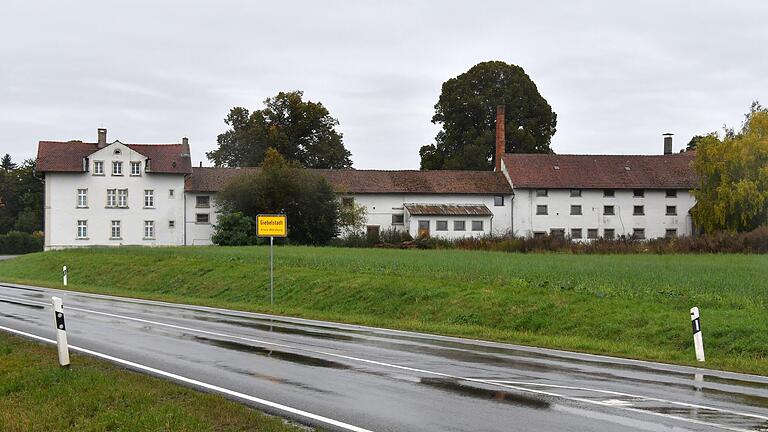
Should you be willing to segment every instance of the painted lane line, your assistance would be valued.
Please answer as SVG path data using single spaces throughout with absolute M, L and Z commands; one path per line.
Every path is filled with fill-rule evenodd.
M 372 360 L 322 351 L 318 351 L 274 342 L 204 330 L 138 318 L 74 307 L 69 307 L 73 310 L 149 324 L 163 326 L 180 330 L 245 341 L 253 343 L 300 351 L 384 367 L 464 381 L 496 386 L 509 389 L 566 400 L 650 415 L 701 425 L 715 427 L 738 432 L 750 432 L 749 430 L 730 427 L 725 425 L 714 423 L 673 415 L 611 404 L 586 398 L 574 397 L 548 391 L 532 389 L 498 381 L 466 377 Z M 724 409 L 655 398 L 649 398 L 640 395 L 620 394 L 641 399 L 651 399 L 659 402 L 699 409 L 721 412 L 738 416 L 755 418 L 768 421 L 768 417 Z M 565 389 L 576 389 L 573 387 L 550 384 L 546 387 Z M 521 385 L 535 384 L 535 383 L 520 383 Z M 612 393 L 608 389 L 601 392 Z M 582 390 L 594 390 L 584 388 Z
M 673 401 L 664 399 L 609 390 L 590 388 L 586 387 L 570 386 L 533 382 L 502 380 L 488 380 L 489 383 L 501 384 L 534 386 L 573 390 L 586 391 L 611 395 L 616 396 L 621 396 L 645 400 L 672 404 L 696 409 L 711 410 L 741 416 L 751 417 L 762 420 L 768 421 L 768 416 L 764 416 L 757 414 L 747 413 L 720 408 L 717 408 L 682 402 Z
M 141 370 L 195 386 L 249 401 L 257 404 L 275 409 L 336 427 L 355 432 L 373 432 L 373 431 L 352 425 L 336 420 L 277 403 L 211 384 L 196 380 L 172 373 L 98 352 L 84 348 L 70 345 L 70 349 L 107 360 L 111 362 L 121 364 L 131 368 Z M 49 339 L 29 333 L 10 328 L 4 326 L 0 326 L 0 330 L 2 330 L 30 338 L 48 343 L 55 344 L 55 340 Z
M 427 340 L 451 341 L 465 343 L 470 342 L 482 346 L 537 353 L 548 353 L 568 360 L 583 357 L 605 360 L 617 364 L 637 364 L 663 371 L 694 371 L 714 376 L 732 377 L 737 380 L 747 378 L 763 383 L 768 383 L 768 378 L 760 375 L 742 373 L 655 362 L 650 361 L 595 354 L 511 344 L 468 338 L 463 338 L 410 331 L 375 327 L 368 326 L 277 315 L 212 307 L 117 296 L 80 291 L 65 290 L 4 282 L 0 282 L 0 287 L 15 289 L 28 289 L 39 292 L 51 291 L 65 293 L 71 295 L 131 303 L 155 305 L 170 308 L 222 313 L 230 316 L 264 318 L 286 323 L 298 324 L 307 323 L 342 331 L 359 329 L 384 334 L 390 333 L 417 337 Z

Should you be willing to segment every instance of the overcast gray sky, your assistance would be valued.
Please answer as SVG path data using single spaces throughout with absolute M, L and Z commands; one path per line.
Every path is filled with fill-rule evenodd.
M 28 1 L 4 0 L 0 14 L 0 153 L 9 152 L 17 159 L 34 156 L 38 140 L 95 140 L 97 127 L 108 127 L 110 141 L 158 143 L 179 142 L 181 136 L 189 136 L 195 166 L 216 144 L 216 136 L 225 130 L 223 119 L 231 106 L 259 108 L 265 98 L 284 90 L 304 90 L 306 98 L 322 102 L 337 119 L 356 168 L 405 169 L 419 167 L 418 148 L 432 142 L 438 127 L 430 122 L 442 83 L 484 60 L 500 60 L 522 66 L 559 116 L 552 148 L 559 153 L 660 153 L 663 132 L 675 132 L 675 150 L 681 148 L 693 134 L 719 129 L 724 122 L 737 127 L 753 98 L 768 104 L 768 1 L 549 2 L 477 1 L 305 1 Z

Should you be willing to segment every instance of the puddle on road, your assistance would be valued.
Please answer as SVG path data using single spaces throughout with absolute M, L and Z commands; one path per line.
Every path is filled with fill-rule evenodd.
M 37 323 L 37 321 L 18 316 L 19 315 L 10 314 L 0 313 L 0 316 L 24 322 L 35 323 Z
M 298 335 L 318 338 L 345 341 L 351 341 L 356 338 L 350 336 L 331 333 L 326 333 L 316 332 L 281 326 L 278 324 L 266 323 L 269 321 L 258 319 L 251 319 L 245 318 L 242 320 L 231 320 L 227 319 L 211 318 L 200 316 L 194 316 L 195 319 L 208 322 L 212 322 L 235 325 L 242 327 L 252 328 L 269 332 Z M 259 321 L 257 322 L 250 322 L 252 321 Z
M 45 296 L 41 293 L 23 293 L 22 295 L 26 297 L 35 298 L 44 298 Z
M 260 372 L 248 370 L 217 363 L 215 367 L 239 374 L 252 377 L 270 382 L 270 383 L 286 385 L 322 394 L 337 394 L 334 392 L 318 388 L 299 382 L 266 374 Z
M 421 378 L 420 383 L 435 388 L 460 395 L 520 406 L 537 409 L 546 409 L 550 408 L 550 403 L 546 401 L 533 397 L 526 396 L 498 390 L 493 390 L 461 383 L 454 379 L 440 378 Z
M 308 366 L 341 369 L 349 369 L 349 366 L 336 362 L 315 357 L 312 357 L 294 353 L 269 349 L 258 346 L 244 344 L 238 342 L 194 336 L 194 340 L 222 348 L 249 353 Z
M 0 303 L 7 303 L 25 307 L 36 309 L 45 309 L 45 307 L 44 306 L 28 304 L 9 300 L 0 299 Z

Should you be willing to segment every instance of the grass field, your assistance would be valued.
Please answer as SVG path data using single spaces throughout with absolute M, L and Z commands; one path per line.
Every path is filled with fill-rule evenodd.
M 70 369 L 63 369 L 58 366 L 55 348 L 14 337 L 0 332 L 0 430 L 6 432 L 52 431 L 187 431 L 191 432 L 214 431 L 262 431 L 283 432 L 304 430 L 286 424 L 279 418 L 268 416 L 216 395 L 202 393 L 155 378 L 121 369 L 108 363 L 73 354 Z
M 689 314 L 691 306 L 700 306 L 708 367 L 768 375 L 768 255 L 608 255 L 518 254 L 448 250 L 401 250 L 276 247 L 276 307 L 269 307 L 268 247 L 155 248 L 85 249 L 33 254 L 0 263 L 0 280 L 61 287 L 61 265 L 69 265 L 69 289 L 232 308 L 478 338 L 684 364 L 695 364 Z

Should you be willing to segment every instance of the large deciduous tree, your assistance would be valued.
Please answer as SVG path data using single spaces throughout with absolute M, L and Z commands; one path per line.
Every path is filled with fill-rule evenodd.
M 700 187 L 693 192 L 697 202 L 691 212 L 695 222 L 708 233 L 719 230 L 749 231 L 760 226 L 768 225 L 768 113 L 758 104 L 753 104 L 752 108 L 739 132 L 727 128 L 722 139 L 715 134 L 708 135 L 699 140 L 696 147 L 696 156 L 693 165 L 700 178 Z
M 273 149 L 268 149 L 258 171 L 250 171 L 236 177 L 219 192 L 218 199 L 224 214 L 239 212 L 255 220 L 258 214 L 269 213 L 283 213 L 287 215 L 289 240 L 294 243 L 319 245 L 325 244 L 338 233 L 340 204 L 330 184 L 316 173 L 301 168 L 296 162 L 288 161 Z
M 423 146 L 420 151 L 422 169 L 467 169 L 488 170 L 493 168 L 495 161 L 495 122 L 497 105 L 505 105 L 506 152 L 523 153 L 549 153 L 551 138 L 556 130 L 556 115 L 548 103 L 540 94 L 535 84 L 521 67 L 499 61 L 478 63 L 468 71 L 445 82 L 442 87 L 442 92 L 436 105 L 432 122 L 443 126 L 437 135 L 434 144 Z
M 217 137 L 218 148 L 206 154 L 216 166 L 243 167 L 260 165 L 264 158 L 268 148 L 273 148 L 286 158 L 308 168 L 349 168 L 352 164 L 350 157 L 351 153 L 344 147 L 341 134 L 334 129 L 339 123 L 320 102 L 304 101 L 302 91 L 279 92 L 275 97 L 264 100 L 265 108 L 250 112 L 244 107 L 233 107 L 224 122 L 231 127 Z
M 32 233 L 43 229 L 43 209 L 44 193 L 42 181 L 35 176 L 35 161 L 30 159 L 18 165 L 12 162 L 10 156 L 6 155 L 0 163 L 0 215 L 0 234 L 4 234 L 12 230 Z

